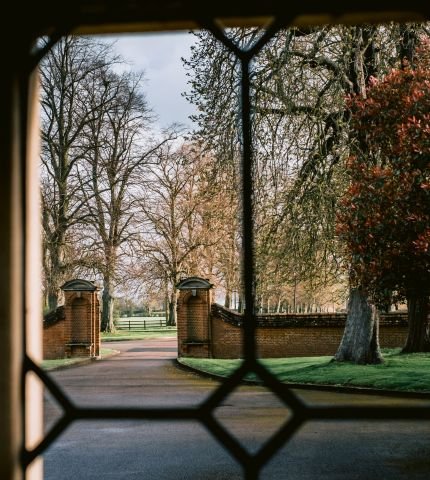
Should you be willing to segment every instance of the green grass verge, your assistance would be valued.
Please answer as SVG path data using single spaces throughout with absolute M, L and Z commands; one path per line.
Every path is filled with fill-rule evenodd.
M 347 362 L 343 363 L 333 362 L 331 357 L 304 357 L 273 359 L 264 359 L 260 361 L 281 381 L 287 383 L 320 384 L 328 385 L 364 387 L 387 390 L 425 392 L 430 392 L 430 354 L 401 354 L 399 349 L 387 349 L 383 351 L 384 357 L 384 363 L 379 365 L 357 365 Z M 228 376 L 241 364 L 241 360 L 201 359 L 181 358 L 179 362 L 207 373 L 223 376 Z M 248 374 L 247 379 L 256 380 L 255 374 Z
M 47 370 L 51 370 L 69 366 L 81 363 L 88 361 L 88 357 L 75 357 L 71 358 L 48 360 L 43 360 L 41 365 L 43 369 Z M 101 358 L 107 357 L 112 355 L 117 352 L 116 350 L 107 348 L 101 348 Z
M 101 340 L 105 342 L 125 340 L 140 340 L 158 338 L 171 337 L 175 337 L 177 335 L 177 331 L 176 327 L 166 327 L 166 328 L 150 330 L 140 331 L 117 330 L 116 332 L 110 333 L 101 332 Z

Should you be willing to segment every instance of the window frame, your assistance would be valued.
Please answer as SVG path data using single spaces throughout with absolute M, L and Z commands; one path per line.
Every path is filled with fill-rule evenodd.
M 276 2 L 265 7 L 256 2 L 239 2 L 234 6 L 225 0 L 209 7 L 210 13 L 204 13 L 195 2 L 179 2 L 167 10 L 163 2 L 154 2 L 147 6 L 136 7 L 134 2 L 120 6 L 106 0 L 91 10 L 92 1 L 81 2 L 65 24 L 66 14 L 50 11 L 51 1 L 42 2 L 32 19 L 31 29 L 19 33 L 12 48 L 6 49 L 5 61 L 11 69 L 2 81 L 3 126 L 1 146 L 4 160 L 4 176 L 1 195 L 3 205 L 0 216 L 6 232 L 0 239 L 0 260 L 4 266 L 0 273 L 2 298 L 0 313 L 5 319 L 0 328 L 7 347 L 0 353 L 0 363 L 6 366 L 0 377 L 1 397 L 0 411 L 4 412 L 5 426 L 0 432 L 0 454 L 5 460 L 1 468 L 2 478 L 42 478 L 41 460 L 29 461 L 37 456 L 31 450 L 41 437 L 42 389 L 40 383 L 29 378 L 32 372 L 39 376 L 66 410 L 68 417 L 60 424 L 47 443 L 73 420 L 93 418 L 143 418 L 180 420 L 196 418 L 207 426 L 216 438 L 228 448 L 243 466 L 246 479 L 258 478 L 258 470 L 276 449 L 290 437 L 303 422 L 315 419 L 430 419 L 430 411 L 427 407 L 409 408 L 346 407 L 342 409 L 306 408 L 259 364 L 255 354 L 255 317 L 249 309 L 246 313 L 245 351 L 246 360 L 241 368 L 197 409 L 148 409 L 144 412 L 130 409 L 78 409 L 69 402 L 48 375 L 36 364 L 41 358 L 42 331 L 40 317 L 40 299 L 35 286 L 40 285 L 39 261 L 40 229 L 38 218 L 38 94 L 35 67 L 47 50 L 32 51 L 31 46 L 37 37 L 50 31 L 51 46 L 73 26 L 73 33 L 105 33 L 139 31 L 157 31 L 201 27 L 209 28 L 215 36 L 224 42 L 218 25 L 211 18 L 225 17 L 224 24 L 241 26 L 261 22 L 274 15 L 277 19 L 274 29 L 292 24 L 311 25 L 326 23 L 359 23 L 369 21 L 416 21 L 430 18 L 430 7 L 414 0 L 393 13 L 389 1 L 363 1 L 360 6 L 339 6 L 335 0 L 326 1 L 322 11 L 319 2 L 305 1 L 287 13 Z M 248 370 L 254 370 L 265 382 L 294 412 L 293 419 L 257 458 L 250 458 L 212 416 L 213 408 L 234 389 Z M 252 159 L 250 130 L 249 89 L 244 75 L 242 81 L 242 106 L 244 158 L 244 199 L 249 200 L 252 194 Z M 253 290 L 252 205 L 244 202 L 244 222 L 245 295 L 247 305 L 253 304 Z M 244 73 L 250 63 L 250 53 L 239 54 Z

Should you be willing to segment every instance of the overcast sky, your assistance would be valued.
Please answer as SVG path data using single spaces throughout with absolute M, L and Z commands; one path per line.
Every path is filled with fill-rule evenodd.
M 146 80 L 144 87 L 148 103 L 158 116 L 159 127 L 163 128 L 175 122 L 181 123 L 192 129 L 192 123 L 187 117 L 194 112 L 194 107 L 180 94 L 187 90 L 187 78 L 180 57 L 190 58 L 190 47 L 194 42 L 195 37 L 189 33 L 177 32 L 160 34 L 141 34 L 113 36 L 103 36 L 102 40 L 115 41 L 115 50 L 129 62 L 133 70 L 144 71 Z

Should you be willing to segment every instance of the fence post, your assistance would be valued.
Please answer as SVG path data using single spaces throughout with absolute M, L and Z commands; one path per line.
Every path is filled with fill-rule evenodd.
M 129 332 L 131 329 L 131 325 L 130 318 L 128 322 L 129 324 Z
M 144 320 L 144 330 L 146 330 L 146 320 Z

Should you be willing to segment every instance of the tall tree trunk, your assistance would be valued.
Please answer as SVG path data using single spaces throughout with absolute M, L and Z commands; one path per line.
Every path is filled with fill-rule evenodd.
M 261 296 L 259 296 L 257 300 L 257 305 L 258 305 L 257 309 L 256 309 L 259 314 L 263 314 L 264 312 L 264 298 Z
M 48 310 L 53 312 L 63 300 L 63 296 L 60 287 L 64 280 L 61 270 L 61 266 L 51 266 L 50 271 L 50 280 L 47 286 L 47 295 L 46 293 Z
M 348 306 L 348 310 L 345 328 L 342 340 L 334 359 L 337 361 L 350 361 L 359 364 L 375 364 L 382 363 L 383 360 L 379 345 L 378 317 L 377 312 L 375 307 L 369 304 L 366 296 L 360 288 L 356 288 L 350 290 L 350 296 Z
M 278 298 L 276 306 L 276 313 L 280 313 L 281 311 L 281 296 L 278 296 Z
M 416 25 L 400 25 L 399 28 L 400 38 L 400 42 L 398 48 L 399 52 L 399 57 L 401 64 L 401 68 L 406 68 L 408 65 L 404 61 L 405 58 L 411 67 L 414 65 L 414 59 L 415 55 L 416 47 L 419 42 L 419 36 L 416 29 Z
M 293 306 L 292 304 L 293 312 L 296 313 L 297 313 L 296 306 L 297 308 L 296 303 L 297 286 L 297 282 L 298 281 L 294 280 L 293 298 Z
M 58 303 L 58 289 L 53 285 L 49 285 L 47 294 L 48 308 L 49 311 L 53 311 L 57 309 Z
M 169 317 L 167 325 L 170 326 L 176 326 L 177 314 L 177 292 L 175 287 L 174 287 L 170 298 L 169 305 Z
M 169 325 L 170 320 L 169 307 L 169 298 L 168 283 L 167 274 L 165 274 L 164 279 L 164 308 L 166 319 L 166 325 Z
M 348 306 L 348 311 L 344 333 L 339 347 L 334 359 L 338 361 L 349 361 L 361 364 L 380 364 L 383 360 L 379 345 L 379 333 L 378 316 L 375 307 L 369 304 L 366 296 L 360 288 L 350 289 L 350 296 Z M 370 25 L 365 27 L 354 27 L 352 31 L 353 37 L 353 47 L 350 53 L 350 69 L 348 76 L 351 82 L 351 92 L 366 98 L 366 88 L 369 83 L 370 77 L 377 75 L 377 50 L 374 43 L 375 27 Z M 365 136 L 349 131 L 350 141 L 357 141 L 364 152 L 367 148 L 367 142 Z
M 230 309 L 231 307 L 231 299 L 230 290 L 228 289 L 226 289 L 226 293 L 225 298 L 224 307 Z
M 238 295 L 238 304 L 237 309 L 238 313 L 242 313 L 243 311 L 243 302 L 242 295 L 240 292 Z
M 425 352 L 430 352 L 430 335 L 429 312 L 429 296 L 428 292 L 409 291 L 407 296 L 408 314 L 408 334 L 406 342 L 402 353 Z
M 114 304 L 114 299 L 111 294 L 111 288 L 110 283 L 108 279 L 104 279 L 104 285 L 102 297 L 102 310 L 101 327 L 102 331 L 107 332 L 111 332 L 115 331 L 113 310 Z
M 46 274 L 48 279 L 47 286 L 47 295 L 49 311 L 54 311 L 60 303 L 61 295 L 60 287 L 64 280 L 64 235 L 57 234 L 55 243 L 50 250 L 50 262 Z

